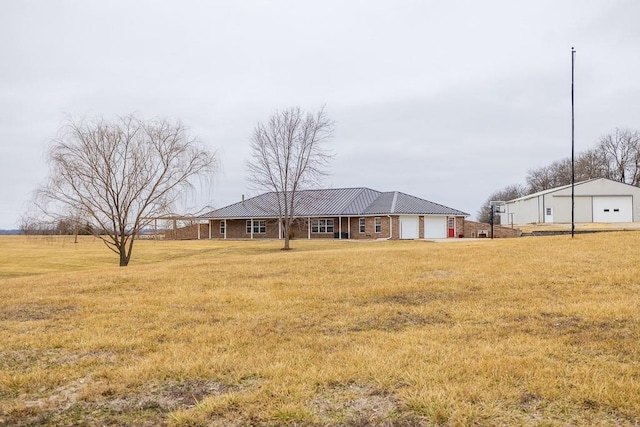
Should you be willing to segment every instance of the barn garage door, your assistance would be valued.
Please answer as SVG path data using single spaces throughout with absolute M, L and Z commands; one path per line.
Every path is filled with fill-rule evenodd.
M 447 238 L 447 217 L 433 217 L 425 216 L 425 222 L 424 226 L 425 228 L 424 232 L 425 238 Z
M 417 239 L 419 236 L 419 217 L 400 217 L 400 239 Z
M 624 222 L 632 222 L 632 196 L 603 196 L 597 197 L 593 196 L 593 222 L 603 222 L 607 223 Z

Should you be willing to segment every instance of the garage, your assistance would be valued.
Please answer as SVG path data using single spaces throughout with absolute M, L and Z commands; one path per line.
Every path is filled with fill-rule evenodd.
M 593 196 L 593 222 L 612 223 L 629 222 L 633 222 L 632 200 L 632 196 Z
M 424 232 L 425 238 L 447 238 L 447 217 L 435 217 L 425 216 L 424 227 Z
M 556 224 L 585 223 L 623 223 L 640 222 L 640 188 L 635 186 L 603 178 L 597 178 L 542 191 L 508 201 L 505 205 L 505 212 L 500 214 L 502 223 L 515 224 L 537 224 L 547 222 L 552 222 Z
M 407 216 L 400 216 L 400 239 L 419 239 L 419 217 Z

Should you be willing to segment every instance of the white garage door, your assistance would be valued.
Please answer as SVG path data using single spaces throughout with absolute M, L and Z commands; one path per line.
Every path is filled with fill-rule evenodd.
M 603 196 L 597 197 L 593 196 L 593 222 L 603 222 L 607 223 L 624 222 L 632 222 L 632 196 Z
M 425 222 L 424 226 L 425 228 L 424 232 L 425 238 L 447 238 L 447 217 L 433 217 L 425 216 Z
M 419 217 L 400 217 L 400 239 L 417 239 L 419 236 Z

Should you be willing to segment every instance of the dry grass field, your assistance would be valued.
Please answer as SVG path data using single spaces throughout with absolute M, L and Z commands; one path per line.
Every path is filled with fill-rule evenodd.
M 129 268 L 117 267 L 117 258 L 95 239 L 40 238 L 0 237 L 0 425 L 350 425 L 545 425 L 638 425 L 640 421 L 640 232 L 611 232 L 585 235 L 466 241 L 448 244 L 419 241 L 360 242 L 338 241 L 294 241 L 290 252 L 280 251 L 281 242 L 138 241 Z

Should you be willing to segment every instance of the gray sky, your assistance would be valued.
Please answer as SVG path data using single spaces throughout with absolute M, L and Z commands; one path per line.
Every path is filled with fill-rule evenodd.
M 44 152 L 65 117 L 111 117 L 133 113 L 145 118 L 181 119 L 210 148 L 218 151 L 220 168 L 212 183 L 185 200 L 184 210 L 195 211 L 206 205 L 220 207 L 240 200 L 242 194 L 250 196 L 245 165 L 249 155 L 249 139 L 256 122 L 266 120 L 275 110 L 296 106 L 313 111 L 324 105 L 337 126 L 330 146 L 336 155 L 326 187 L 368 187 L 383 191 L 398 190 L 473 214 L 492 191 L 514 183 L 524 183 L 527 170 L 571 155 L 570 103 L 571 47 L 576 47 L 576 151 L 590 148 L 600 136 L 619 127 L 640 128 L 640 2 L 635 0 L 439 1 L 150 1 L 109 1 L 3 0 L 0 6 L 0 228 L 14 228 L 33 190 L 48 175 Z

